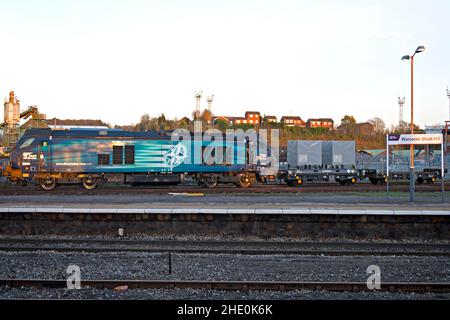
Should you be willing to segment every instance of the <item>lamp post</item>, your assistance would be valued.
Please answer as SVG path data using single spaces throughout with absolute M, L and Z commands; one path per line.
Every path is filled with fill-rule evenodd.
M 417 53 L 425 52 L 425 47 L 420 45 L 412 56 L 408 55 L 403 56 L 402 60 L 411 60 L 411 134 L 414 134 L 414 58 Z M 415 175 L 414 154 L 414 145 L 410 145 L 410 185 L 409 189 L 410 193 L 410 197 L 409 198 L 411 203 L 415 202 L 414 201 L 415 191 Z

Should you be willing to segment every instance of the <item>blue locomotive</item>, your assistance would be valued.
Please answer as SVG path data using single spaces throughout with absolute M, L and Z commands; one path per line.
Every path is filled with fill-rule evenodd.
M 210 188 L 214 187 L 219 183 L 233 183 L 241 187 L 249 187 L 256 179 L 256 170 L 249 160 L 249 141 L 229 141 L 225 139 L 211 140 L 195 137 L 174 139 L 174 134 L 167 132 L 134 132 L 119 130 L 90 130 L 74 129 L 68 130 L 30 129 L 21 138 L 9 158 L 3 173 L 12 181 L 37 184 L 47 191 L 54 189 L 58 184 L 80 184 L 88 190 L 96 188 L 100 184 L 106 182 L 115 182 L 129 184 L 152 183 L 165 183 L 178 184 L 189 178 L 201 185 Z

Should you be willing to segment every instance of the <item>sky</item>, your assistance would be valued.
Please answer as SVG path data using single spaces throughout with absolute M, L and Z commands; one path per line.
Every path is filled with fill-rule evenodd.
M 415 58 L 415 92 L 414 107 L 416 123 L 423 126 L 441 123 L 449 118 L 449 101 L 446 95 L 446 86 L 450 84 L 450 0 L 229 0 L 77 0 L 0 0 L 0 96 L 6 97 L 13 89 L 22 101 L 22 108 L 35 104 L 50 118 L 72 119 L 76 118 L 99 119 L 117 125 L 137 123 L 144 112 L 156 117 L 163 112 L 168 118 L 190 116 L 195 107 L 194 93 L 203 89 L 202 107 L 206 107 L 206 95 L 214 94 L 213 114 L 242 117 L 246 110 L 259 111 L 264 115 L 297 115 L 303 118 L 332 117 L 337 123 L 347 113 L 362 122 L 380 116 L 389 125 L 399 122 L 398 96 L 406 96 L 405 120 L 409 122 L 410 94 L 410 65 L 400 57 L 414 52 L 418 45 L 425 45 L 427 50 Z

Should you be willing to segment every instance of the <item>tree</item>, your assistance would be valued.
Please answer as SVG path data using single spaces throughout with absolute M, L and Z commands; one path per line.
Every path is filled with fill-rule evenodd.
M 178 122 L 179 127 L 184 128 L 184 129 L 188 128 L 190 124 L 190 120 L 186 117 L 183 118 L 179 121 Z
M 216 122 L 216 127 L 223 132 L 225 132 L 228 127 L 228 124 L 226 120 L 222 119 L 218 119 Z
M 341 119 L 341 125 L 344 126 L 351 126 L 356 124 L 357 123 L 355 118 L 354 117 L 354 116 L 349 115 L 345 115 L 344 118 Z
M 391 131 L 392 133 L 403 134 L 409 134 L 411 131 L 410 123 L 404 122 L 404 121 L 399 124 L 399 125 L 392 127 Z M 416 125 L 414 125 L 414 131 L 416 131 L 420 130 L 420 127 Z
M 376 133 L 385 133 L 386 129 L 386 127 L 385 123 L 382 119 L 378 117 L 374 117 L 374 118 L 368 120 L 368 123 L 372 124 L 374 127 L 375 134 Z
M 162 126 L 166 124 L 167 121 L 165 116 L 163 112 L 158 118 L 158 124 Z
M 211 111 L 205 108 L 200 117 L 201 121 L 205 123 L 206 124 L 210 124 L 212 120 L 213 115 Z
M 140 122 L 136 125 L 138 131 L 146 131 L 151 129 L 151 120 L 149 114 L 145 114 L 141 116 Z

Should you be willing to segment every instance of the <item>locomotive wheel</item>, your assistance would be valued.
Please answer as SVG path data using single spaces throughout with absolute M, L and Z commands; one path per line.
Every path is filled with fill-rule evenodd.
M 369 179 L 372 184 L 374 185 L 378 185 L 378 184 L 380 181 L 376 178 L 371 178 Z
M 212 174 L 213 175 L 208 175 L 203 177 L 203 185 L 208 188 L 212 188 L 216 187 L 218 183 L 218 179 L 216 175 Z
M 41 180 L 40 185 L 41 188 L 46 191 L 50 191 L 54 189 L 56 186 L 56 180 L 54 177 L 50 177 L 50 176 L 43 179 Z
M 88 190 L 92 190 L 96 188 L 98 184 L 98 183 L 97 179 L 91 176 L 87 176 L 82 179 L 82 184 L 84 188 Z
M 342 186 L 344 186 L 348 184 L 348 181 L 344 180 L 340 180 L 342 181 L 339 181 L 339 184 Z
M 243 188 L 247 188 L 251 186 L 252 182 L 249 176 L 248 176 L 244 174 L 240 174 L 238 177 L 237 186 Z
M 418 185 L 422 185 L 424 183 L 424 179 L 422 178 L 418 178 L 416 182 Z
M 289 185 L 287 186 L 294 187 L 298 187 L 302 185 L 303 184 L 302 180 L 298 179 L 300 180 L 288 180 L 286 183 Z

